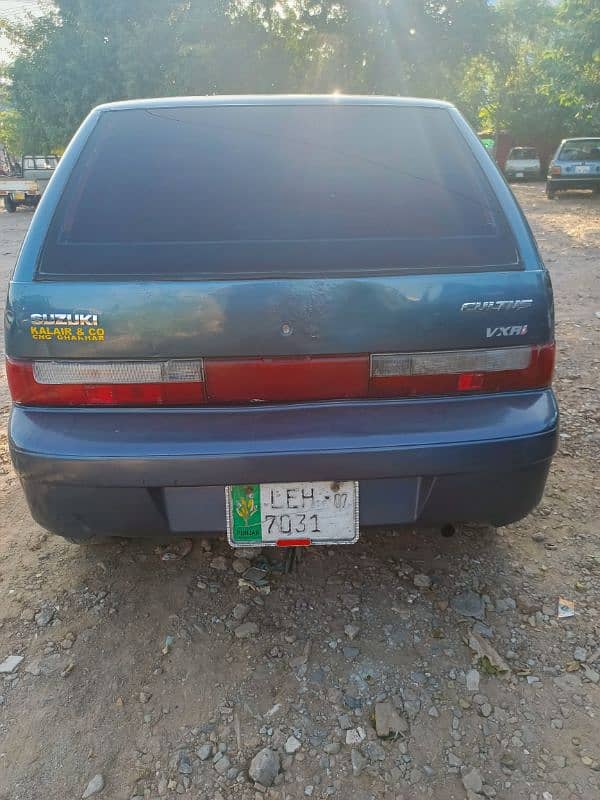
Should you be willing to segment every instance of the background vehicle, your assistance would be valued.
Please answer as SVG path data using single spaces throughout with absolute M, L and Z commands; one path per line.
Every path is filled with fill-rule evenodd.
M 539 179 L 541 175 L 541 165 L 539 156 L 535 148 L 529 147 L 513 147 L 510 151 L 507 158 L 504 170 L 506 176 L 508 180 L 523 179 Z
M 552 199 L 557 192 L 573 189 L 590 189 L 595 192 L 600 192 L 600 137 L 592 138 L 575 138 L 563 140 L 549 166 L 546 187 L 547 198 Z
M 54 155 L 40 156 L 27 155 L 22 158 L 20 164 L 12 164 L 12 174 L 0 176 L 0 196 L 4 196 L 4 203 L 7 211 L 14 212 L 19 205 L 36 207 L 58 163 L 58 157 Z
M 100 534 L 151 535 L 224 531 L 233 503 L 249 509 L 258 492 L 302 502 L 329 481 L 336 498 L 341 483 L 362 526 L 471 521 L 505 524 L 525 516 L 540 500 L 557 439 L 557 408 L 551 388 L 554 346 L 551 283 L 516 200 L 469 126 L 452 106 L 436 101 L 390 97 L 260 97 L 171 99 L 110 104 L 93 111 L 69 147 L 34 217 L 10 286 L 7 310 L 7 368 L 14 404 L 10 425 L 10 451 L 34 517 L 46 528 L 77 540 Z M 328 531 L 290 514 L 277 516 L 276 533 L 322 542 Z M 179 192 L 181 174 L 186 174 L 188 192 Z

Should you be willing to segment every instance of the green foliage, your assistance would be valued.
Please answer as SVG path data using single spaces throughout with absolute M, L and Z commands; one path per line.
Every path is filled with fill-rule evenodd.
M 43 16 L 20 25 L 4 23 L 2 27 L 19 52 L 6 74 L 11 112 L 3 112 L 1 136 L 24 149 L 42 151 L 63 147 L 92 106 L 105 101 L 142 96 L 261 92 L 349 92 L 433 96 L 455 101 L 475 126 L 510 130 L 525 141 L 544 135 L 555 138 L 570 133 L 597 133 L 600 122 L 600 7 L 595 0 L 501 0 L 496 7 L 483 0 L 178 0 L 56 0 Z

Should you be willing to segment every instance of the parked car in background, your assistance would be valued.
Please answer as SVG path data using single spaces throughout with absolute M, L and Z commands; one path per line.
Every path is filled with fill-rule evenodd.
M 4 168 L 0 177 L 0 196 L 4 198 L 4 204 L 7 211 L 13 212 L 21 205 L 35 208 L 39 201 L 59 161 L 58 157 L 54 155 L 38 156 L 25 155 L 18 164 L 12 163 L 12 169 L 8 172 Z
M 539 156 L 535 148 L 518 146 L 520 147 L 513 147 L 509 152 L 506 162 L 504 171 L 508 180 L 521 180 L 528 179 L 532 180 L 541 178 L 541 165 Z
M 549 199 L 553 199 L 557 192 L 575 189 L 589 189 L 596 193 L 600 192 L 600 136 L 590 138 L 573 138 L 563 140 L 549 166 L 546 187 L 546 194 Z
M 551 282 L 519 206 L 474 133 L 455 108 L 441 101 L 352 96 L 244 96 L 134 101 L 101 106 L 89 116 L 69 146 L 30 226 L 10 285 L 6 316 L 7 371 L 13 402 L 9 436 L 11 455 L 35 520 L 48 529 L 79 542 L 101 535 L 150 536 L 227 532 L 232 546 L 353 543 L 363 526 L 476 522 L 504 525 L 527 515 L 541 498 L 558 435 L 558 411 L 551 385 L 555 350 Z

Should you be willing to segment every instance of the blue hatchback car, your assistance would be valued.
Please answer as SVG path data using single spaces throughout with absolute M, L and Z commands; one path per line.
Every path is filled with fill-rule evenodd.
M 10 424 L 10 452 L 34 518 L 45 528 L 78 542 L 100 535 L 163 536 L 227 531 L 232 546 L 353 543 L 364 526 L 477 522 L 503 525 L 522 518 L 540 501 L 557 440 L 558 412 L 551 385 L 555 349 L 551 283 L 521 209 L 479 141 L 454 106 L 432 100 L 330 96 L 249 96 L 150 100 L 110 104 L 94 109 L 71 142 L 36 212 L 11 281 L 6 316 L 7 370 L 14 404 Z

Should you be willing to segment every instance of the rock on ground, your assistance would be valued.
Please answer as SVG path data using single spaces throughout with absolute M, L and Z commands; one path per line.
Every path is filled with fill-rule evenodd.
M 394 737 L 403 735 L 408 732 L 409 726 L 407 720 L 399 714 L 397 710 L 388 702 L 375 703 L 375 727 L 377 735 L 382 738 Z
M 85 790 L 82 795 L 82 800 L 85 800 L 90 797 L 101 792 L 104 788 L 105 784 L 103 776 L 100 774 L 96 774 L 89 782 Z
M 472 768 L 472 769 L 464 773 L 462 777 L 463 785 L 466 791 L 471 791 L 477 794 L 482 792 L 483 786 L 483 782 L 479 770 Z
M 272 785 L 280 770 L 280 759 L 278 754 L 270 748 L 265 747 L 256 754 L 250 763 L 249 772 L 250 777 L 257 783 L 267 787 Z

